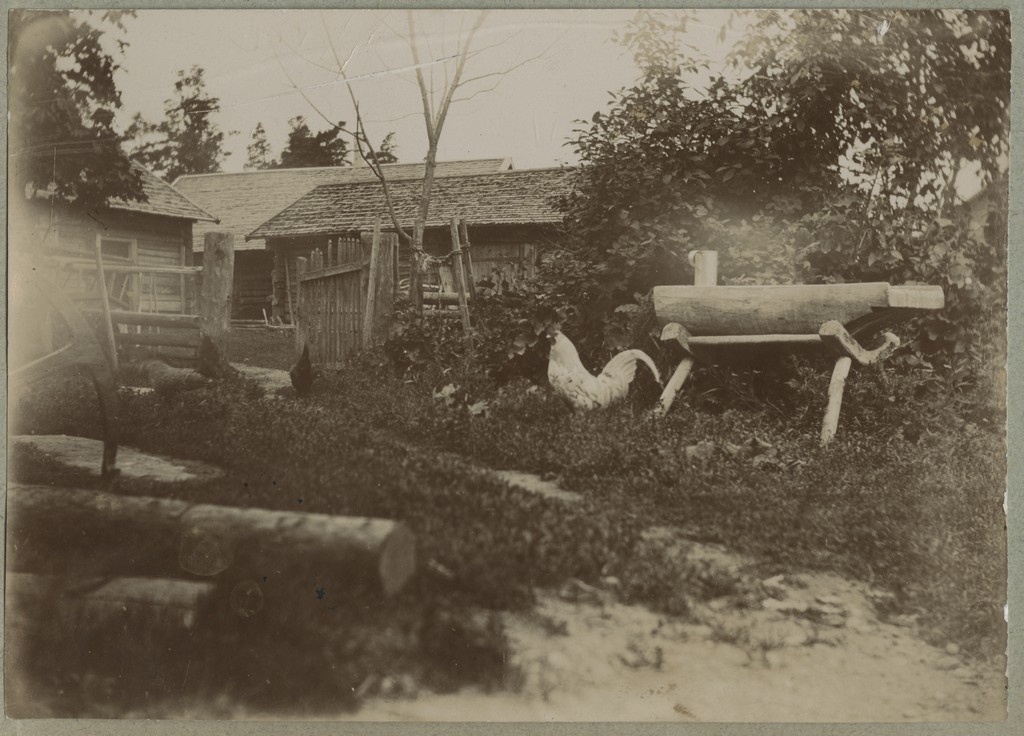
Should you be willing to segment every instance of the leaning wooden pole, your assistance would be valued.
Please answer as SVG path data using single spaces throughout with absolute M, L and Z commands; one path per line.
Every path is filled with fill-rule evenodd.
M 422 311 L 423 306 L 421 254 L 418 248 L 422 249 L 423 235 L 422 223 L 416 222 L 414 229 L 413 240 L 410 247 L 410 297 L 412 305 L 416 311 Z
M 100 294 L 108 356 L 112 370 L 118 371 L 117 349 L 115 339 L 108 294 L 107 291 L 103 264 L 101 244 L 97 238 L 95 249 L 97 287 Z
M 228 370 L 228 342 L 229 338 L 234 262 L 234 249 L 233 234 L 225 232 L 210 232 L 205 234 L 202 288 L 200 299 L 200 325 L 199 372 L 215 378 L 224 375 Z
M 405 525 L 394 520 L 184 503 L 178 500 L 129 496 L 69 488 L 13 484 L 8 488 L 8 549 L 19 551 L 8 559 L 13 572 L 59 573 L 80 578 L 96 574 L 256 581 L 264 594 L 309 593 L 313 583 L 341 596 L 354 583 L 365 583 L 389 595 L 399 592 L 415 571 L 415 538 Z
M 374 340 L 374 327 L 376 311 L 377 288 L 381 258 L 381 234 L 380 230 L 381 220 L 379 214 L 375 221 L 372 238 L 367 288 L 367 297 L 364 307 L 362 331 L 362 349 L 367 350 L 372 347 Z
M 468 292 L 471 299 L 475 299 L 477 295 L 476 290 L 476 279 L 474 275 L 471 250 L 471 245 L 469 239 L 467 226 L 465 220 L 459 220 L 459 236 L 462 248 L 466 258 L 466 272 L 468 276 L 467 282 Z
M 457 223 L 455 218 L 451 218 L 450 225 L 453 259 L 453 273 L 459 302 L 459 306 L 464 332 L 464 340 L 468 354 L 473 352 L 473 343 L 467 296 L 464 280 L 463 262 Z

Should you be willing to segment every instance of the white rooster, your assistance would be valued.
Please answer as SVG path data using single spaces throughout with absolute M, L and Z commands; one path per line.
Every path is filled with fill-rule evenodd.
M 621 352 L 613 357 L 598 376 L 591 375 L 583 365 L 575 347 L 569 339 L 558 330 L 551 330 L 548 336 L 552 343 L 549 356 L 548 379 L 553 389 L 576 409 L 587 409 L 604 408 L 624 398 L 627 394 L 629 386 L 635 377 L 637 360 L 643 361 L 650 369 L 660 384 L 661 378 L 656 366 L 651 358 L 641 350 L 632 349 Z

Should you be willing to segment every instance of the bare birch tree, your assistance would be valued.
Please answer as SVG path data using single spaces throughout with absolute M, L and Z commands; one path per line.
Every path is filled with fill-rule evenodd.
M 414 71 L 419 94 L 428 147 L 417 213 L 411 233 L 403 227 L 394 206 L 387 177 L 366 128 L 365 119 L 353 83 L 358 80 L 349 76 L 348 67 L 356 49 L 343 61 L 323 15 L 321 20 L 331 53 L 334 66 L 326 66 L 302 56 L 304 60 L 330 72 L 345 84 L 356 118 L 355 131 L 346 131 L 353 136 L 359 155 L 380 181 L 389 217 L 395 230 L 410 249 L 410 296 L 417 310 L 422 308 L 422 278 L 426 257 L 423 245 L 424 233 L 429 213 L 436 168 L 438 146 L 452 104 L 495 89 L 509 72 L 543 56 L 546 51 L 518 62 L 506 68 L 473 76 L 466 76 L 466 65 L 470 57 L 484 50 L 474 46 L 488 14 L 485 10 L 477 13 L 466 31 L 464 23 L 458 35 L 454 54 L 431 55 L 418 28 L 413 11 L 406 11 L 406 34 L 394 32 L 407 44 L 413 65 L 400 69 L 389 69 L 391 73 Z M 329 122 L 330 118 L 322 112 L 305 91 L 289 75 L 289 81 L 319 115 Z M 491 80 L 471 92 L 465 90 L 470 84 Z

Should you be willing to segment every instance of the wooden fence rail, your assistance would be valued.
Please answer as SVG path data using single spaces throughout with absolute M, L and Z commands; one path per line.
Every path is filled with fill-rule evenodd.
M 85 315 L 101 320 L 109 360 L 116 371 L 118 347 L 127 345 L 190 349 L 196 352 L 200 371 L 210 375 L 220 375 L 227 367 L 227 338 L 230 327 L 231 294 L 233 277 L 233 236 L 227 233 L 207 233 L 205 237 L 206 252 L 204 266 L 157 266 L 120 262 L 110 262 L 97 251 L 95 260 L 56 255 L 47 259 L 47 266 L 57 273 L 66 272 L 96 275 L 91 289 L 80 288 L 76 300 L 99 303 L 99 307 L 86 307 L 81 310 Z M 118 309 L 111 306 L 131 306 L 123 299 L 129 280 L 123 281 L 119 295 L 110 294 L 115 281 L 108 284 L 107 276 L 113 274 L 137 276 L 143 285 L 143 275 L 150 275 L 151 285 L 149 303 L 140 294 L 134 309 Z M 157 276 L 179 276 L 181 280 L 180 314 L 158 312 Z M 195 280 L 193 287 L 199 294 L 196 314 L 186 314 L 186 297 L 185 280 L 188 276 Z M 118 325 L 136 329 L 118 330 Z M 145 332 L 139 328 L 153 328 Z

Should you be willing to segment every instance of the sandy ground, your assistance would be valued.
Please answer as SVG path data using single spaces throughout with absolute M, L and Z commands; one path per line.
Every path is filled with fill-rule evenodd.
M 519 693 L 489 693 L 470 690 L 448 695 L 421 693 L 414 697 L 375 698 L 347 720 L 468 721 L 647 721 L 790 722 L 992 721 L 1005 718 L 1005 664 L 996 662 L 984 672 L 947 652 L 924 643 L 907 627 L 880 621 L 874 610 L 871 590 L 833 575 L 800 575 L 773 582 L 773 595 L 761 610 L 726 608 L 713 601 L 697 614 L 697 623 L 687 623 L 654 614 L 643 607 L 618 604 L 607 591 L 585 590 L 586 601 L 564 591 L 543 593 L 535 612 L 506 617 L 515 662 L 525 677 Z

